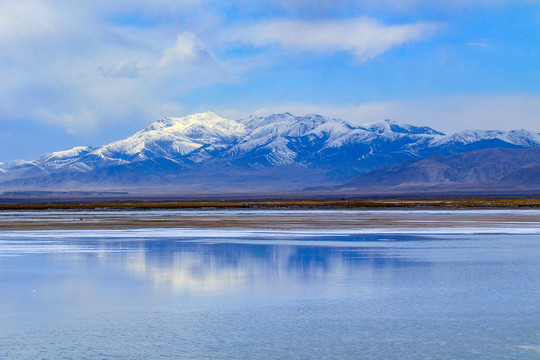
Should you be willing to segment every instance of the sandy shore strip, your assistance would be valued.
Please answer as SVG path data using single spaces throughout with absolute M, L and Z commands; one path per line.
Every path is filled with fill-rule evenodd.
M 480 210 L 307 210 L 184 210 L 138 211 L 121 210 L 111 211 L 104 210 L 68 211 L 13 211 L 0 213 L 0 231 L 23 230 L 63 230 L 180 228 L 187 229 L 261 229 L 294 230 L 340 229 L 372 231 L 389 231 L 411 229 L 429 229 L 429 232 L 435 232 L 439 229 L 454 230 L 473 228 L 488 232 L 524 231 L 528 233 L 540 233 L 540 210 L 501 209 Z

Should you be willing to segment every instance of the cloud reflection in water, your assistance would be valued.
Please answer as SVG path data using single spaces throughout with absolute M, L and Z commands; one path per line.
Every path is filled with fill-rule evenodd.
M 350 248 L 317 246 L 309 243 L 305 245 L 281 245 L 261 244 L 166 241 L 157 243 L 148 241 L 140 251 L 125 254 L 125 267 L 130 274 L 150 282 L 159 287 L 168 287 L 178 291 L 231 291 L 241 289 L 259 289 L 280 286 L 299 287 L 314 283 L 322 284 L 338 281 L 352 277 L 367 284 L 373 280 L 374 271 L 380 279 L 381 273 L 391 274 L 393 270 L 414 264 L 424 266 L 428 263 L 394 257 L 392 251 L 373 248 L 368 249 L 355 247 Z

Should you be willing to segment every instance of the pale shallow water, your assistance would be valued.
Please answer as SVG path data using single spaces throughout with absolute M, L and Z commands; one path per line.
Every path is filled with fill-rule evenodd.
M 86 230 L 0 231 L 0 359 L 164 359 L 540 359 L 540 236 L 533 233 L 472 234 L 465 231 L 443 234 L 439 231 L 421 234 L 423 229 L 407 229 L 399 233 L 333 229 L 311 231 L 230 229 L 152 229 L 118 230 Z M 50 216 L 76 216 L 80 213 L 51 212 Z

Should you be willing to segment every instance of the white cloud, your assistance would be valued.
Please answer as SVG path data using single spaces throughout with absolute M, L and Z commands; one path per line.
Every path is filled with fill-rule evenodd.
M 125 60 L 110 66 L 105 66 L 100 68 L 101 72 L 104 76 L 107 76 L 119 78 L 135 78 L 139 77 L 141 71 L 148 67 L 148 65 L 142 62 L 138 62 L 130 60 Z
M 168 48 L 163 51 L 162 57 L 159 63 L 160 66 L 166 66 L 175 62 L 182 63 L 189 62 L 206 61 L 212 58 L 203 43 L 196 35 L 191 32 L 183 32 L 177 36 L 176 44 L 172 47 Z
M 67 133 L 74 135 L 80 135 L 90 130 L 91 131 L 95 125 L 96 121 L 95 114 L 89 110 L 84 108 L 75 113 L 55 113 L 45 110 L 38 111 L 40 117 L 50 123 L 60 125 L 65 128 Z
M 158 14 L 173 15 L 178 14 L 182 14 L 186 11 L 192 11 L 203 4 L 210 1 L 206 0 L 154 0 L 150 1 L 144 0 L 117 0 L 113 1 L 107 0 L 93 0 L 91 4 L 85 5 L 91 8 L 93 7 L 97 12 L 108 12 L 115 13 L 120 12 L 139 11 L 145 14 L 149 14 L 153 15 Z
M 0 40 L 2 44 L 0 55 L 0 120 L 28 119 L 63 128 L 66 132 L 79 135 L 94 132 L 112 124 L 126 122 L 146 123 L 152 119 L 179 113 L 184 108 L 174 100 L 180 94 L 196 87 L 223 80 L 223 76 L 216 75 L 218 65 L 202 41 L 194 34 L 175 27 L 152 26 L 147 28 L 127 25 L 113 25 L 102 12 L 112 12 L 113 5 L 95 3 L 79 4 L 56 0 L 46 2 L 37 0 L 9 1 L 0 0 Z M 180 11 L 188 6 L 175 6 L 173 1 L 162 0 L 153 11 L 162 11 L 171 7 L 176 11 Z
M 407 123 L 420 126 L 430 126 L 437 130 L 449 133 L 467 129 L 498 129 L 503 130 L 526 129 L 532 131 L 540 132 L 540 95 L 516 95 L 466 96 L 447 97 L 426 101 L 400 101 L 372 102 L 361 104 L 352 104 L 347 106 L 288 103 L 270 105 L 260 108 L 248 108 L 243 111 L 228 109 L 217 109 L 218 113 L 234 118 L 239 118 L 252 114 L 265 115 L 276 113 L 290 112 L 296 115 L 315 113 L 330 117 L 337 118 L 359 125 L 389 119 L 402 123 Z
M 0 2 L 0 39 L 4 44 L 13 41 L 22 41 L 34 39 L 40 39 L 44 37 L 51 36 L 57 29 L 58 18 L 53 10 L 40 1 L 4 1 Z
M 326 10 L 336 8 L 344 8 L 365 10 L 382 9 L 386 11 L 398 11 L 409 10 L 417 6 L 422 3 L 427 2 L 427 0 L 379 0 L 375 1 L 371 0 L 342 0 L 338 1 L 332 0 L 280 0 L 279 4 L 285 8 L 291 10 L 299 9 L 303 11 L 315 11 Z M 428 1 L 432 4 L 435 0 Z
M 487 6 L 502 6 L 523 3 L 528 4 L 538 2 L 538 0 L 379 0 L 375 1 L 371 0 L 342 0 L 338 1 L 332 0 L 282 0 L 278 3 L 286 9 L 300 9 L 301 11 L 337 8 L 342 8 L 353 9 L 362 11 L 377 10 L 382 10 L 385 12 L 408 12 L 413 11 L 421 7 L 433 8 L 445 10 L 460 9 L 478 5 Z
M 330 0 L 290 0 L 259 2 L 244 0 L 213 2 L 206 0 L 115 0 L 99 0 L 83 2 L 64 0 L 0 0 L 0 120 L 29 119 L 61 127 L 72 133 L 89 133 L 114 123 L 129 122 L 145 123 L 161 116 L 185 114 L 186 109 L 177 99 L 192 89 L 235 79 L 242 83 L 245 74 L 259 75 L 257 69 L 280 66 L 287 62 L 282 52 L 254 51 L 231 47 L 230 40 L 259 47 L 278 47 L 282 50 L 317 53 L 348 52 L 360 60 L 372 58 L 400 45 L 423 39 L 438 30 L 436 24 L 424 22 L 395 25 L 386 25 L 369 18 L 324 21 L 270 20 L 227 29 L 229 23 L 244 23 L 246 16 L 281 6 L 304 9 L 311 6 L 329 9 L 339 2 Z M 374 120 L 389 117 L 402 121 L 438 119 L 439 123 L 454 116 L 450 107 L 467 104 L 448 100 L 448 110 L 440 113 L 432 103 L 381 102 L 348 107 L 316 106 L 288 104 L 280 110 L 296 112 L 320 112 L 349 119 L 364 117 Z M 490 106 L 502 110 L 485 112 L 473 102 L 461 114 L 479 119 L 479 126 L 490 125 L 483 114 L 490 113 L 493 119 L 502 119 L 506 108 L 516 112 L 518 119 L 533 119 L 534 102 L 521 98 L 523 103 L 508 98 L 500 99 Z M 377 3 L 379 8 L 406 6 L 413 7 L 427 0 L 383 0 L 376 2 L 365 0 L 344 0 L 345 6 Z M 235 20 L 226 11 L 235 6 L 240 14 Z M 282 9 L 265 13 L 285 14 Z M 461 123 L 453 118 L 452 125 Z M 260 75 L 270 76 L 270 71 Z
M 259 54 L 244 53 L 217 60 L 207 43 L 223 50 L 219 33 L 228 31 L 219 27 L 215 15 L 231 4 L 222 4 L 215 13 L 201 6 L 207 0 L 190 0 L 186 1 L 162 0 L 150 3 L 142 0 L 95 1 L 82 3 L 62 0 L 0 0 L 0 40 L 2 44 L 0 55 L 0 119 L 30 119 L 62 128 L 73 134 L 91 133 L 113 123 L 130 122 L 145 123 L 158 117 L 179 114 L 186 109 L 177 101 L 178 97 L 195 88 L 238 79 L 245 73 L 252 73 L 272 61 Z M 373 45 L 373 35 L 367 34 L 363 40 L 334 41 L 329 37 L 340 36 L 348 23 L 326 22 L 329 38 L 315 39 L 323 33 L 312 33 L 313 27 L 306 23 L 289 23 L 304 29 L 303 42 L 309 51 L 352 51 L 360 58 L 373 56 L 391 46 L 408 41 L 430 24 L 418 24 L 388 27 L 369 20 L 361 20 L 362 26 L 353 24 L 357 32 L 363 25 L 368 31 L 381 30 L 382 44 Z M 233 31 L 272 30 L 280 21 L 257 24 Z M 162 17 L 168 21 L 153 23 L 152 16 Z M 127 20 L 113 20 L 116 14 L 127 15 Z M 259 4 L 251 6 L 264 8 L 269 5 Z M 133 20 L 128 17 L 135 13 Z
M 434 33 L 438 26 L 438 24 L 422 22 L 400 25 L 385 25 L 375 20 L 367 18 L 312 22 L 293 20 L 274 20 L 253 24 L 235 29 L 227 33 L 229 39 L 257 46 L 279 46 L 290 51 L 327 52 L 349 52 L 355 55 L 361 61 L 369 59 L 381 54 L 394 47 L 413 41 L 422 39 Z

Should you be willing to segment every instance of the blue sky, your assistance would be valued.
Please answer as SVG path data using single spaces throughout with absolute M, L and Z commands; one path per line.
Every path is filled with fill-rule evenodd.
M 447 133 L 469 128 L 540 130 L 540 1 L 470 0 L 409 0 L 393 1 L 342 0 L 280 0 L 269 1 L 223 0 L 148 1 L 130 0 L 76 2 L 60 0 L 0 0 L 0 162 L 8 163 L 17 159 L 32 159 L 45 153 L 82 145 L 99 145 L 127 136 L 161 117 L 185 115 L 209 110 L 234 120 L 248 115 L 287 112 L 299 115 L 318 113 L 360 124 L 389 118 L 399 122 L 430 126 Z

